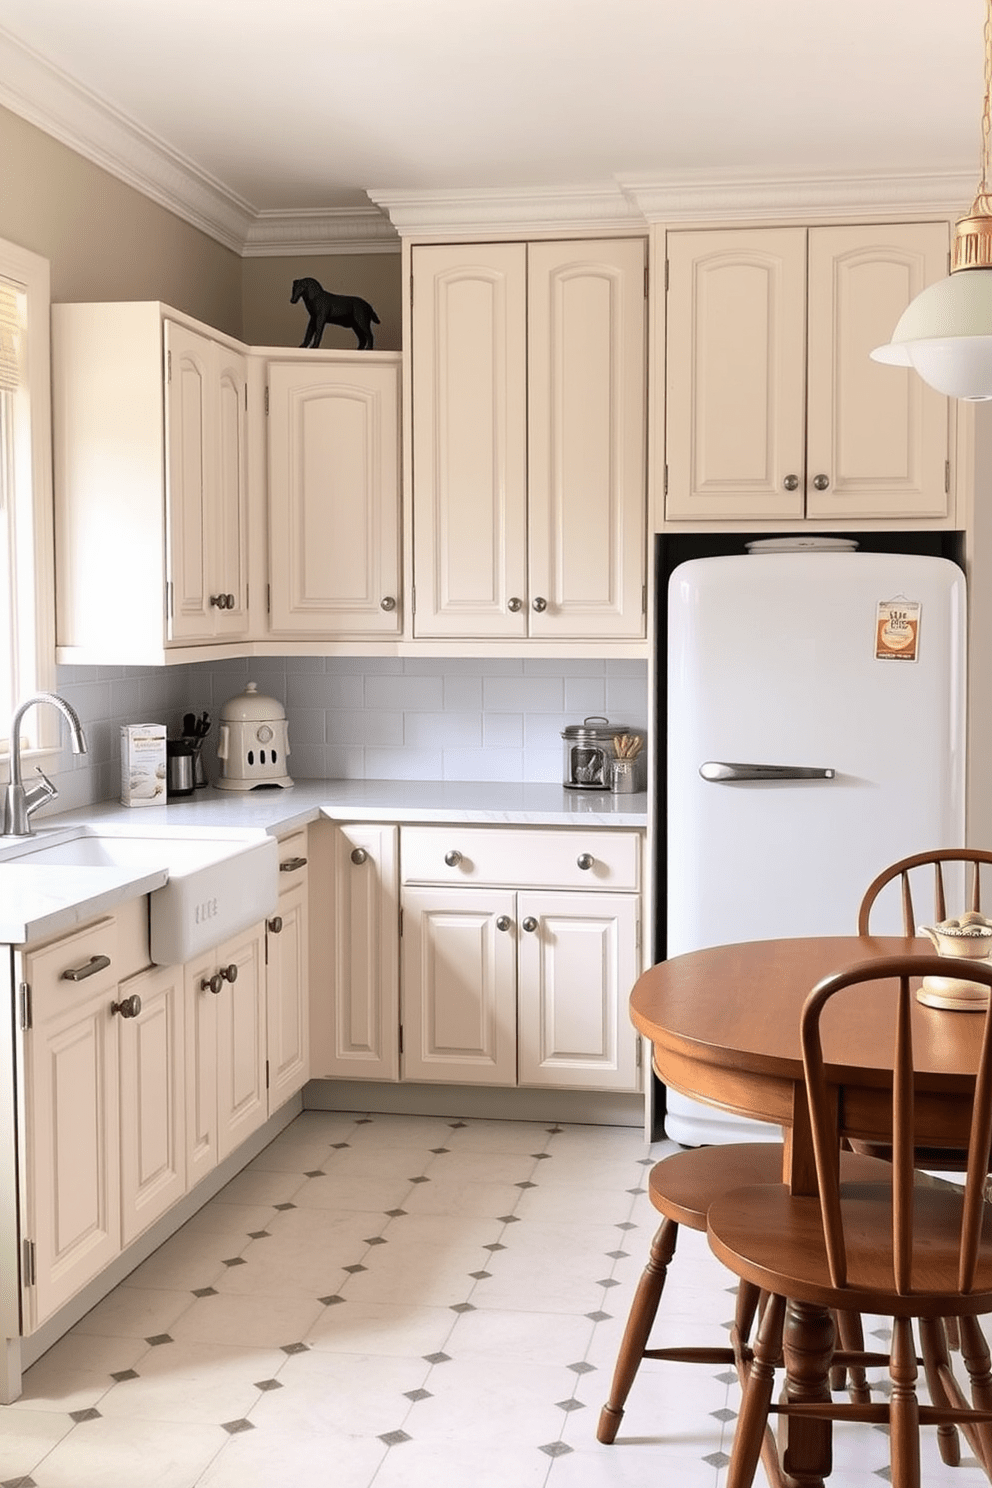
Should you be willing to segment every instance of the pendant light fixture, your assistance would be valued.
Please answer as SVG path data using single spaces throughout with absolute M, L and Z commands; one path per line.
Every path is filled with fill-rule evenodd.
M 908 306 L 896 325 L 891 342 L 870 352 L 874 361 L 913 367 L 928 385 L 951 397 L 979 401 L 992 399 L 992 192 L 989 185 L 992 115 L 992 0 L 986 0 L 985 40 L 985 90 L 982 117 L 982 172 L 979 187 L 969 215 L 957 221 L 952 252 L 950 276 L 924 289 Z

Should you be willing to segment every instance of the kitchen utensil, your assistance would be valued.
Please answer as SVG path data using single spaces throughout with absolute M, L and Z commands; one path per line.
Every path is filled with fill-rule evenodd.
M 221 707 L 218 750 L 221 773 L 216 783 L 219 789 L 247 791 L 263 787 L 292 787 L 293 782 L 286 772 L 285 762 L 289 752 L 288 727 L 283 706 L 273 698 L 259 694 L 256 682 L 248 682 L 245 692 L 229 700 Z M 202 714 L 200 720 L 206 719 L 209 728 L 208 714 Z

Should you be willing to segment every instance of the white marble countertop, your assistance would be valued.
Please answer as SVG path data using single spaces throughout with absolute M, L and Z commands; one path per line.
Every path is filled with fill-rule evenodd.
M 46 837 L 61 830 L 82 826 L 156 835 L 168 829 L 259 828 L 278 836 L 325 816 L 338 821 L 426 822 L 516 826 L 566 826 L 644 828 L 647 824 L 647 795 L 567 790 L 555 785 L 527 783 L 307 780 L 290 788 L 235 792 L 209 787 L 163 806 L 130 808 L 108 801 L 70 812 L 35 817 L 35 831 Z M 104 867 L 70 868 L 0 861 L 0 943 L 16 945 L 63 932 L 131 898 L 151 892 L 166 882 L 167 872 Z

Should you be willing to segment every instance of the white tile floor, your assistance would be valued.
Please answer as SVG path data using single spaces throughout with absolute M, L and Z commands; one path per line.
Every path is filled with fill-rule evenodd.
M 26 1373 L 22 1399 L 0 1411 L 0 1488 L 440 1488 L 721 1488 L 738 1399 L 737 1385 L 726 1369 L 644 1363 L 615 1445 L 600 1446 L 594 1434 L 630 1301 L 657 1221 L 645 1193 L 646 1170 L 670 1145 L 648 1148 L 634 1129 L 308 1112 Z M 711 1343 L 733 1314 L 732 1280 L 710 1256 L 704 1237 L 683 1230 L 655 1335 Z M 865 1488 L 888 1479 L 886 1435 L 874 1427 L 836 1429 L 832 1486 Z M 970 1455 L 957 1470 L 943 1467 L 927 1432 L 923 1484 L 968 1488 L 987 1482 Z

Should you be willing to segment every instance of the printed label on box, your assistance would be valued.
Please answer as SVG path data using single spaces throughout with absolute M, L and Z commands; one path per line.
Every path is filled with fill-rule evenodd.
M 162 724 L 121 725 L 121 803 L 133 807 L 165 804 L 167 799 L 166 752 L 166 726 Z

